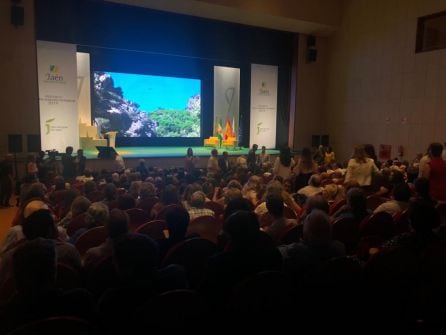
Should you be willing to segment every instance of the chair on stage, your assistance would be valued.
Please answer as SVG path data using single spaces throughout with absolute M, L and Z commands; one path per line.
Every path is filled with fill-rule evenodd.
M 219 145 L 219 141 L 218 137 L 216 137 L 212 136 L 204 140 L 204 146 L 207 147 L 217 147 Z

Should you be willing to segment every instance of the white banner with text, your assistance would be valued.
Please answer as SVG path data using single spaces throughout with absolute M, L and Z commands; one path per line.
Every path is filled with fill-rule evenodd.
M 239 122 L 239 113 L 240 69 L 236 68 L 218 66 L 214 66 L 214 127 L 213 134 L 223 140 L 229 141 L 232 137 L 236 144 L 238 140 Z
M 56 150 L 64 153 L 66 146 L 73 146 L 75 150 L 79 147 L 79 135 L 77 99 L 77 70 L 76 45 L 43 41 L 37 41 L 37 53 L 40 119 L 41 143 L 42 150 Z
M 277 66 L 251 64 L 251 99 L 250 122 L 250 147 L 254 144 L 268 148 L 276 148 L 276 129 L 277 107 L 278 68 Z

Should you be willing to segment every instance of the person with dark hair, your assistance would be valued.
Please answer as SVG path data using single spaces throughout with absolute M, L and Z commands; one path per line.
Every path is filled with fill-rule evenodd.
M 376 208 L 373 213 L 386 212 L 393 216 L 393 215 L 400 213 L 406 209 L 409 203 L 412 193 L 408 185 L 404 183 L 396 185 L 393 191 L 393 199 L 387 201 L 383 203 Z
M 156 218 L 157 216 L 166 206 L 171 205 L 177 205 L 181 207 L 182 205 L 179 197 L 178 190 L 176 186 L 172 184 L 168 184 L 164 189 L 161 194 L 160 201 L 154 205 L 151 211 L 150 217 L 152 218 Z
M 2 161 L 0 161 L 0 207 L 9 207 L 13 206 L 9 203 L 11 197 L 13 193 L 13 172 L 12 159 L 12 155 L 6 155 Z
M 266 206 L 268 210 L 268 213 L 272 216 L 273 220 L 271 224 L 264 229 L 265 233 L 269 235 L 276 244 L 278 244 L 283 235 L 290 229 L 296 225 L 297 225 L 297 221 L 294 219 L 289 219 L 285 218 L 283 214 L 284 210 L 284 204 L 283 197 L 278 194 L 271 194 L 266 197 Z
M 228 242 L 223 252 L 215 255 L 209 259 L 206 271 L 205 279 L 201 287 L 201 291 L 205 296 L 212 308 L 218 309 L 223 307 L 226 301 L 231 295 L 232 290 L 236 284 L 249 277 L 261 271 L 276 270 L 281 269 L 281 258 L 279 253 L 270 237 L 259 230 L 259 223 L 256 214 L 246 211 L 237 211 L 227 218 L 223 226 L 223 232 L 227 235 Z
M 318 172 L 318 167 L 316 163 L 313 159 L 311 152 L 309 148 L 303 148 L 298 162 L 296 166 L 293 171 L 296 176 L 294 184 L 294 190 L 296 191 L 308 185 L 309 180 L 312 175 Z
M 368 158 L 372 159 L 377 167 L 378 165 L 378 159 L 375 150 L 374 146 L 371 144 L 365 144 L 364 147 L 365 152 Z
M 66 153 L 62 155 L 61 164 L 62 162 L 63 172 L 63 177 L 66 179 L 71 181 L 71 180 L 75 178 L 76 174 L 76 170 L 75 159 L 72 155 L 73 151 L 73 147 L 69 146 L 67 146 L 65 152 Z
M 193 150 L 190 146 L 187 150 L 187 151 L 184 163 L 184 168 L 185 172 L 189 175 L 193 175 L 195 171 L 195 166 L 198 161 L 198 157 L 194 156 Z
M 156 242 L 148 236 L 140 234 L 129 233 L 121 236 L 114 241 L 113 250 L 113 259 L 119 279 L 119 286 L 106 291 L 98 302 L 97 308 L 103 325 L 106 332 L 122 334 L 129 330 L 129 321 L 134 315 L 137 310 L 157 295 L 166 291 L 174 289 L 183 289 L 187 288 L 187 282 L 184 271 L 179 266 L 173 265 L 160 270 L 157 269 L 159 256 L 158 255 L 158 246 Z
M 433 199 L 432 198 L 430 194 L 430 188 L 429 181 L 427 178 L 421 177 L 422 178 L 417 178 L 414 183 L 415 190 L 416 194 L 415 197 L 416 200 L 422 200 L 434 206 L 438 203 Z
M 64 291 L 55 288 L 56 278 L 56 263 L 58 259 L 55 242 L 50 239 L 45 239 L 40 237 L 25 242 L 16 249 L 12 257 L 12 271 L 14 279 L 16 292 L 10 301 L 0 309 L 0 333 L 5 334 L 16 327 L 37 320 L 58 316 L 64 316 L 68 315 L 89 320 L 92 314 L 93 306 L 91 295 L 87 291 L 79 289 Z
M 107 234 L 107 240 L 100 245 L 96 247 L 91 248 L 86 252 L 84 260 L 84 269 L 91 269 L 102 261 L 106 260 L 111 258 L 113 251 L 113 244 L 116 239 L 128 232 L 129 218 L 126 212 L 120 209 L 114 209 L 110 211 L 109 219 L 105 223 L 105 227 Z
M 286 147 L 281 148 L 279 157 L 276 158 L 273 169 L 273 173 L 274 175 L 282 177 L 284 179 L 286 179 L 290 177 L 292 173 L 295 164 L 294 159 L 293 159 L 291 154 L 291 150 L 289 147 L 285 146 Z
M 146 163 L 144 159 L 140 159 L 138 165 L 135 169 L 135 171 L 140 173 L 141 177 L 141 180 L 145 181 L 149 174 L 147 167 L 146 168 Z
M 315 208 L 305 219 L 303 229 L 303 240 L 301 241 L 279 247 L 281 253 L 284 260 L 284 270 L 293 276 L 297 275 L 302 276 L 315 267 L 332 258 L 341 257 L 345 255 L 345 246 L 339 241 L 333 240 L 332 235 L 330 217 L 325 213 Z
M 227 204 L 224 210 L 223 217 L 225 221 L 229 216 L 238 211 L 253 211 L 254 207 L 252 203 L 249 200 L 242 197 L 237 197 L 235 198 L 230 200 Z
M 223 155 L 218 159 L 218 163 L 221 173 L 223 177 L 227 175 L 230 172 L 231 168 L 229 160 L 229 156 L 227 151 L 225 151 L 221 154 Z
M 136 202 L 135 197 L 128 193 L 126 193 L 119 196 L 117 202 L 118 200 L 118 208 L 122 210 L 124 210 L 131 209 L 136 207 Z
M 443 145 L 440 143 L 432 143 L 429 147 L 429 155 L 430 161 L 425 165 L 421 175 L 429 180 L 430 190 L 430 194 L 434 200 L 443 202 L 446 201 L 446 162 L 441 157 L 443 149 Z
M 213 178 L 211 177 L 216 177 L 219 173 L 220 172 L 220 168 L 218 162 L 218 150 L 216 149 L 212 149 L 211 154 L 211 155 L 208 160 L 207 167 L 207 176 Z
M 257 163 L 257 156 L 256 152 L 258 148 L 258 146 L 257 144 L 253 144 L 251 149 L 249 151 L 247 157 L 247 161 L 248 169 L 254 173 L 255 173 L 258 167 Z
M 354 187 L 349 189 L 346 196 L 347 204 L 339 209 L 336 213 L 333 214 L 334 219 L 338 219 L 344 217 L 351 217 L 357 220 L 357 222 L 361 222 L 365 217 L 371 213 L 371 211 L 367 209 L 367 199 L 365 193 L 360 187 Z
M 77 168 L 77 176 L 81 176 L 84 175 L 86 167 L 86 163 L 87 159 L 84 155 L 84 153 L 83 149 L 78 149 L 77 151 L 77 155 L 75 159 L 75 163 Z

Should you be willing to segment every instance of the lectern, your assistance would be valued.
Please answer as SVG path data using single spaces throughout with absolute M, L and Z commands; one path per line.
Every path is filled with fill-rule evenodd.
M 115 148 L 116 137 L 117 133 L 116 131 L 110 131 L 105 134 L 108 136 L 108 146 L 114 148 Z

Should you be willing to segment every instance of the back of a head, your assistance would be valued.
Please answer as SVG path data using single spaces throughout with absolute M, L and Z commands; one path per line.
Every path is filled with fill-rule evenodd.
M 283 147 L 280 151 L 279 159 L 281 164 L 287 167 L 290 166 L 291 160 L 291 152 L 290 148 L 286 146 L 287 147 Z
M 105 226 L 107 230 L 109 237 L 113 239 L 125 234 L 128 232 L 129 221 L 129 217 L 126 212 L 120 209 L 115 208 L 110 211 L 109 218 Z
M 320 194 L 317 194 L 307 198 L 305 205 L 306 203 L 306 209 L 307 213 L 311 213 L 313 210 L 317 209 L 322 211 L 328 214 L 329 210 L 329 205 L 327 201 L 324 197 L 324 196 Z
M 410 187 L 405 183 L 401 184 L 396 185 L 393 191 L 393 196 L 396 201 L 407 202 L 410 200 L 412 194 L 411 191 Z
M 410 203 L 408 210 L 408 213 L 411 227 L 418 233 L 422 233 L 422 234 L 430 232 L 435 228 L 440 225 L 441 221 L 439 214 L 435 207 L 431 204 L 425 201 L 421 200 L 417 200 Z
M 431 143 L 429 147 L 429 151 L 432 157 L 437 158 L 441 157 L 443 149 L 443 145 L 440 143 Z
M 118 208 L 122 210 L 126 210 L 128 209 L 135 208 L 136 206 L 136 201 L 134 197 L 132 195 L 128 194 L 124 194 L 118 197 Z
M 353 157 L 357 162 L 365 162 L 367 157 L 367 153 L 366 153 L 364 145 L 357 145 L 356 147 L 355 145 Z
M 185 237 L 188 227 L 190 219 L 190 216 L 187 210 L 182 207 L 178 206 L 169 210 L 166 214 L 165 218 L 167 226 L 169 230 L 169 234 L 170 238 L 175 239 L 181 239 Z
M 284 205 L 283 198 L 281 195 L 275 194 L 271 194 L 266 197 L 266 206 L 268 210 L 269 213 L 274 217 L 282 217 L 283 215 Z
M 429 181 L 427 178 L 423 177 L 416 179 L 414 184 L 415 188 L 415 190 L 420 196 L 424 197 L 429 195 L 430 188 Z
M 156 190 L 154 185 L 150 182 L 144 182 L 141 184 L 140 193 L 141 198 L 145 198 L 154 197 L 156 194 Z
M 321 185 L 321 177 L 317 174 L 313 174 L 310 178 L 308 184 L 311 186 L 316 187 L 320 187 Z
M 199 208 L 204 208 L 205 203 L 206 199 L 206 195 L 201 191 L 195 191 L 191 196 L 190 200 L 190 204 L 192 207 Z
M 107 183 L 105 187 L 104 188 L 104 195 L 107 200 L 111 200 L 115 199 L 117 193 L 117 189 L 115 184 L 111 183 Z
M 114 250 L 113 256 L 118 272 L 122 279 L 130 281 L 142 281 L 153 274 L 156 269 L 158 258 L 158 247 L 155 241 L 147 236 L 140 234 L 134 234 L 132 233 L 123 235 L 116 239 L 113 246 Z
M 84 213 L 87 211 L 91 204 L 91 201 L 87 198 L 83 196 L 77 196 L 72 203 L 71 207 L 72 217 L 74 217 L 82 213 Z
M 229 236 L 230 242 L 232 247 L 236 249 L 250 249 L 257 241 L 260 232 L 259 227 L 258 219 L 255 213 L 246 211 L 237 211 L 228 217 L 225 221 L 223 227 L 223 231 Z
M 223 216 L 226 220 L 229 216 L 238 211 L 251 211 L 253 210 L 253 206 L 251 202 L 249 200 L 242 197 L 241 197 L 230 200 L 225 208 Z
M 90 227 L 99 226 L 105 225 L 109 217 L 109 212 L 108 208 L 104 203 L 100 202 L 95 202 L 91 204 L 86 213 L 85 220 L 86 222 Z
M 179 198 L 178 191 L 175 185 L 170 184 L 166 186 L 162 193 L 161 198 L 161 202 L 166 205 L 170 204 L 174 204 L 179 203 Z
M 56 253 L 54 241 L 42 238 L 37 238 L 35 239 L 24 243 L 17 248 L 13 255 L 13 269 L 16 286 L 18 292 L 26 294 L 32 294 L 53 287 L 55 282 L 56 272 Z
M 41 237 L 39 238 L 53 239 L 57 237 L 57 229 L 54 223 L 54 219 L 51 213 L 48 209 L 40 209 L 27 216 L 24 220 L 22 224 L 22 229 L 23 233 L 28 240 L 32 240 Z
M 303 230 L 303 236 L 304 240 L 313 245 L 320 246 L 329 244 L 332 240 L 331 228 L 330 219 L 328 215 L 324 212 L 315 208 L 310 214 L 306 216 L 304 223 Z
M 359 188 L 352 188 L 348 190 L 347 195 L 347 202 L 351 209 L 360 211 L 362 210 L 366 210 L 367 205 L 367 201 L 366 196 L 363 190 Z

